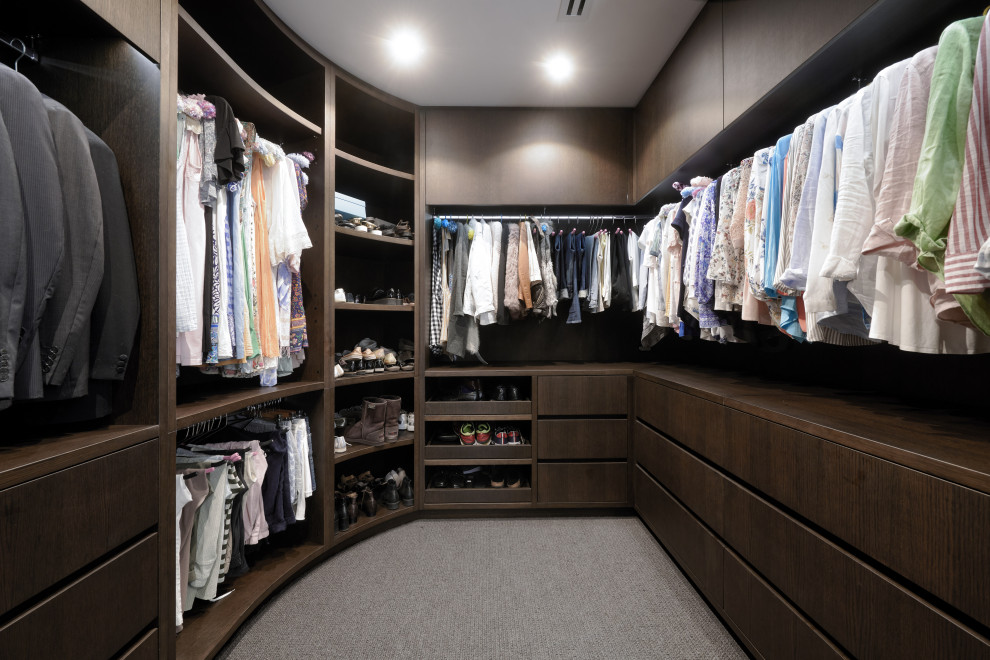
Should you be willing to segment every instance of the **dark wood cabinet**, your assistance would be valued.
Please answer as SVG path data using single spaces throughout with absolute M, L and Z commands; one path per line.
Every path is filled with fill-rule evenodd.
M 627 432 L 628 424 L 627 419 L 554 419 L 552 420 L 540 420 L 538 424 L 538 435 L 539 439 L 538 458 L 544 460 L 590 459 L 626 459 L 628 448 Z

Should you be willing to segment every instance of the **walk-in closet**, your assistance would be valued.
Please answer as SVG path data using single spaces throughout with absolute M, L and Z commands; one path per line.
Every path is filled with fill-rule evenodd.
M 51 0 L 10 6 L 0 23 L 0 658 L 179 660 L 278 658 L 990 658 L 990 380 L 990 6 L 965 0 L 514 0 L 492 3 L 383 0 Z

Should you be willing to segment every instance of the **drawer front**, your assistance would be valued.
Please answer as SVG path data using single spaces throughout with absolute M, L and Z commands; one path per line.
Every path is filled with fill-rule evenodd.
M 790 660 L 794 658 L 805 660 L 836 660 L 847 657 L 822 635 L 819 630 L 791 606 L 767 583 L 757 575 L 731 552 L 726 549 L 724 559 L 724 614 L 766 660 Z
M 724 457 L 725 445 L 725 409 L 722 405 L 697 397 L 642 379 L 635 379 L 635 408 L 637 417 L 660 431 L 667 436 L 688 447 L 715 463 L 721 465 Z
M 158 657 L 158 629 L 152 629 L 128 650 L 121 655 L 120 660 L 156 660 Z
M 624 376 L 542 376 L 538 377 L 538 415 L 571 415 L 576 416 L 599 415 L 628 415 L 628 378 Z
M 730 438 L 726 468 L 769 496 L 986 625 L 990 624 L 990 547 L 976 530 L 990 529 L 990 496 L 928 475 L 740 412 L 731 411 L 728 418 Z
M 627 499 L 627 463 L 590 463 L 538 463 L 538 501 L 542 503 L 625 503 Z
M 5 659 L 36 658 L 72 658 L 76 660 L 101 660 L 115 655 L 143 629 L 156 619 L 158 604 L 158 586 L 157 535 L 153 534 L 146 538 L 22 614 L 0 629 L 0 645 Z
M 0 614 L 9 610 L 155 525 L 158 514 L 158 440 L 153 440 L 0 492 L 0 594 Z
M 628 450 L 627 443 L 628 422 L 624 419 L 587 419 L 583 420 L 542 420 L 538 422 L 538 459 L 626 459 Z
M 723 608 L 723 546 L 720 541 L 699 523 L 695 517 L 675 500 L 647 473 L 637 466 L 633 469 L 635 507 L 645 522 L 659 538 L 698 587 L 716 607 Z
M 782 593 L 853 656 L 865 658 L 990 658 L 990 646 L 980 638 L 955 623 L 940 612 L 847 553 L 743 488 L 728 481 L 725 491 L 726 542 Z
M 634 426 L 634 455 L 637 463 L 661 483 L 719 535 L 723 535 L 723 496 L 724 478 L 691 454 L 637 421 Z

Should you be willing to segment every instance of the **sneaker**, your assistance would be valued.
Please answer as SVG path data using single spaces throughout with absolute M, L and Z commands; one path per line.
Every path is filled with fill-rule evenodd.
M 415 430 L 414 423 L 414 413 L 409 412 L 407 416 L 407 430 L 411 432 Z
M 345 374 L 343 367 L 339 364 L 335 364 L 334 367 L 334 377 L 337 378 L 341 377 Z
M 509 444 L 509 431 L 503 427 L 499 427 L 495 432 L 494 437 L 491 444 L 500 445 L 505 445 Z
M 513 445 L 519 445 L 523 444 L 522 440 L 522 436 L 520 432 L 517 428 L 510 428 L 507 433 L 508 433 L 508 441 L 504 444 Z
M 337 288 L 334 293 L 334 302 L 346 302 L 346 294 L 343 288 Z
M 472 423 L 465 423 L 456 428 L 456 432 L 460 440 L 461 445 L 474 445 L 476 440 L 476 432 Z
M 347 447 L 351 444 L 346 442 L 344 436 L 335 436 L 334 443 L 334 453 L 343 453 L 347 451 Z
M 403 410 L 400 410 L 399 417 L 398 427 L 401 432 L 407 430 L 407 412 Z
M 476 430 L 475 440 L 477 445 L 489 445 L 491 442 L 491 425 L 483 422 L 476 425 L 475 432 Z

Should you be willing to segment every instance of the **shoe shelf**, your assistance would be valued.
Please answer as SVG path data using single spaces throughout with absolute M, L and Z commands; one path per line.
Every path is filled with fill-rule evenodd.
M 410 180 L 414 180 L 415 176 L 410 173 L 380 165 L 373 162 L 347 152 L 338 148 L 334 150 L 335 155 L 356 164 L 374 171 L 392 176 Z
M 415 371 L 401 371 L 399 372 L 387 372 L 378 374 L 364 375 L 344 375 L 334 379 L 334 386 L 338 387 L 389 380 L 410 379 L 414 377 Z
M 454 422 L 461 421 L 527 421 L 532 419 L 532 414 L 496 414 L 474 413 L 468 414 L 466 411 L 454 414 L 436 414 L 424 413 L 423 418 L 424 421 L 450 421 Z
M 532 458 L 533 450 L 532 445 L 478 445 L 426 444 L 423 453 L 426 464 L 440 465 L 445 464 L 529 464 Z
M 176 638 L 175 657 L 185 660 L 203 660 L 214 657 L 255 609 L 284 583 L 320 557 L 326 549 L 323 545 L 309 543 L 284 549 L 273 550 L 271 554 L 253 563 L 250 572 L 231 581 L 229 595 L 214 603 L 202 613 L 186 615 L 182 631 Z
M 360 303 L 335 302 L 334 308 L 339 311 L 369 311 L 392 312 L 415 312 L 415 303 L 395 305 L 388 304 Z
M 176 405 L 176 428 L 181 429 L 217 416 L 235 412 L 249 406 L 267 402 L 272 400 L 320 390 L 324 388 L 323 381 L 295 381 L 262 388 L 256 386 L 228 391 L 217 392 L 203 395 L 193 400 Z
M 510 488 L 506 487 L 496 488 L 426 488 L 424 494 L 424 505 L 436 504 L 521 503 L 530 504 L 532 500 L 532 487 L 526 487 Z
M 388 520 L 407 515 L 413 513 L 417 510 L 415 505 L 408 506 L 400 504 L 399 508 L 391 511 L 383 506 L 380 506 L 375 516 L 369 518 L 362 515 L 358 519 L 356 523 L 351 524 L 347 530 L 335 532 L 333 538 L 333 544 L 337 544 L 355 535 L 360 532 L 377 526 Z
M 255 123 L 262 136 L 278 142 L 292 142 L 322 135 L 322 130 L 320 126 L 308 120 L 277 99 L 254 80 L 230 57 L 190 15 L 184 8 L 178 7 L 178 33 L 179 49 L 183 55 L 179 59 L 179 77 L 187 93 L 211 93 L 224 97 L 237 112 Z
M 457 401 L 432 400 L 424 402 L 424 415 L 434 415 L 459 419 L 475 416 L 488 416 L 501 419 L 532 419 L 532 402 L 528 400 L 522 401 Z
M 91 460 L 154 438 L 159 434 L 159 426 L 125 425 L 111 425 L 96 429 L 67 432 L 59 432 L 49 428 L 39 427 L 14 434 L 14 439 L 8 436 L 0 448 L 0 490 Z M 32 436 L 32 432 L 42 434 L 41 437 Z M 17 444 L 6 444 L 13 441 Z
M 334 463 L 340 463 L 357 457 L 388 450 L 399 447 L 414 445 L 415 435 L 413 432 L 405 431 L 400 431 L 397 441 L 380 445 L 371 446 L 365 445 L 353 444 L 344 452 L 334 454 Z
M 375 242 L 397 246 L 410 247 L 414 245 L 415 240 L 388 236 L 382 236 L 343 227 L 335 226 L 334 230 L 336 235 L 338 248 L 348 248 L 348 243 L 353 240 L 359 242 L 355 245 L 351 245 L 352 248 L 359 248 L 366 245 L 366 242 Z

